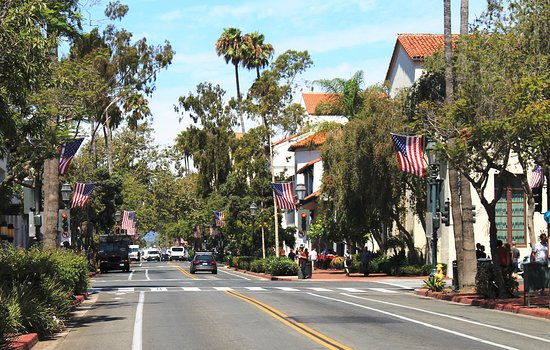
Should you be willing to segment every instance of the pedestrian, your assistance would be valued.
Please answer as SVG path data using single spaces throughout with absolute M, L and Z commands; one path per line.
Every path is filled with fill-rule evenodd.
M 286 256 L 286 252 L 283 246 L 280 251 L 280 256 L 282 257 Z
M 511 253 L 512 257 L 513 273 L 516 274 L 519 272 L 519 264 L 520 252 L 518 248 L 516 246 L 516 242 L 514 241 L 512 241 Z
M 361 257 L 360 255 L 361 260 L 363 273 L 365 277 L 369 275 L 368 267 L 369 267 L 370 254 L 367 248 L 367 246 L 363 247 L 363 248 L 361 252 Z
M 350 276 L 350 269 L 352 261 L 351 256 L 351 255 L 348 249 L 346 249 L 346 251 L 344 255 L 344 267 L 346 274 L 346 276 Z
M 535 245 L 532 250 L 531 255 L 531 262 L 534 262 L 543 266 L 544 269 L 547 269 L 548 263 L 548 242 L 546 234 L 542 233 L 539 237 L 539 241 Z M 539 293 L 540 295 L 544 294 L 544 288 L 545 286 L 543 282 L 541 291 Z
M 303 278 L 308 278 L 306 272 L 306 265 L 308 258 L 308 249 L 306 248 L 301 251 L 298 260 L 299 258 L 299 266 L 302 273 Z
M 295 261 L 296 255 L 293 250 L 294 249 L 290 249 L 290 253 L 289 251 L 288 257 L 291 261 Z
M 312 272 L 314 271 L 316 262 L 317 262 L 318 256 L 317 252 L 315 247 L 313 247 L 311 252 L 310 253 L 310 258 L 312 265 Z
M 504 269 L 511 265 L 510 262 L 510 253 L 503 244 L 503 240 L 497 240 L 497 251 L 499 264 L 503 271 L 504 273 Z

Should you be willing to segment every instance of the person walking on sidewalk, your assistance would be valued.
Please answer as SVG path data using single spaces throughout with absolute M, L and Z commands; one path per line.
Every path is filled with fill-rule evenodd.
M 531 262 L 535 261 L 534 262 L 543 266 L 546 271 L 548 267 L 548 242 L 546 234 L 542 233 L 539 237 L 539 241 L 535 245 L 532 250 L 531 255 Z M 545 286 L 543 282 L 542 288 L 539 294 L 544 294 L 544 288 Z
M 315 269 L 315 266 L 318 256 L 317 252 L 315 247 L 313 247 L 311 252 L 310 253 L 310 258 L 312 266 L 312 273 Z
M 346 277 L 350 275 L 350 269 L 352 261 L 351 256 L 351 255 L 348 249 L 346 249 L 346 251 L 344 255 L 344 268 L 346 273 Z
M 366 246 L 365 245 L 361 251 L 361 255 L 360 255 L 362 266 L 363 271 L 362 271 L 365 277 L 369 275 L 369 271 L 368 270 L 369 266 L 370 254 Z
M 512 258 L 513 269 L 513 273 L 516 274 L 519 272 L 519 264 L 520 252 L 518 248 L 516 246 L 516 242 L 514 241 L 512 241 L 512 246 L 511 250 Z

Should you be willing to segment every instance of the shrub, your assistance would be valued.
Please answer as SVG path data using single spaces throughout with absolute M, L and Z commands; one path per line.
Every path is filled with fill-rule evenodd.
M 261 273 L 265 272 L 266 268 L 266 263 L 267 263 L 265 259 L 256 259 L 258 260 L 253 260 L 250 264 L 250 271 L 254 272 Z
M 333 258 L 330 264 L 330 267 L 336 269 L 343 269 L 344 259 L 342 256 L 337 256 Z
M 421 266 L 411 265 L 406 265 L 408 266 L 404 266 L 399 269 L 399 274 L 402 276 L 418 276 L 422 275 L 422 268 Z
M 426 288 L 431 291 L 439 292 L 443 291 L 444 287 L 445 287 L 445 283 L 444 279 L 436 275 L 432 276 L 431 275 L 428 279 L 423 281 Z
M 494 272 L 492 264 L 487 264 L 478 266 L 475 281 L 477 294 L 478 293 L 482 295 L 487 298 L 492 299 L 496 298 L 498 295 L 498 287 L 496 283 L 495 278 Z M 518 283 L 516 279 L 512 276 L 511 269 L 503 270 L 503 275 L 505 286 L 505 291 L 506 295 L 510 297 L 514 296 L 514 292 L 518 289 Z
M 274 259 L 270 265 L 270 274 L 273 276 L 296 276 L 298 273 L 298 266 L 296 262 L 289 260 L 291 259 L 280 257 L 282 258 Z

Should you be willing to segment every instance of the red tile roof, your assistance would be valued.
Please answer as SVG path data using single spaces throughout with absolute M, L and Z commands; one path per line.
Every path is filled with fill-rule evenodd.
M 423 59 L 432 55 L 439 50 L 443 50 L 444 44 L 444 35 L 440 34 L 398 34 L 397 40 L 403 47 L 408 56 L 413 60 Z M 458 35 L 452 35 L 452 41 L 456 42 Z
M 309 162 L 300 168 L 297 172 L 298 174 L 301 173 L 309 167 L 318 162 L 321 161 L 320 157 Z
M 275 141 L 273 142 L 273 146 L 280 144 L 286 141 L 290 140 L 299 136 L 303 134 L 301 133 L 296 133 L 298 134 L 294 134 L 280 140 Z
M 316 115 L 315 113 L 316 109 L 319 104 L 325 104 L 333 102 L 336 94 L 332 93 L 314 92 L 303 92 L 302 95 L 306 109 L 307 113 L 310 115 Z
M 318 147 L 325 143 L 326 136 L 326 132 L 319 132 L 310 136 L 291 145 L 288 150 L 293 151 L 299 148 Z

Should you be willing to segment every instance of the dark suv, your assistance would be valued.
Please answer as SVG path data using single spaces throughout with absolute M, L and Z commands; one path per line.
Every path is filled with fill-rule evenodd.
M 213 274 L 217 274 L 217 264 L 215 260 L 212 252 L 197 252 L 194 257 L 190 264 L 190 273 L 194 274 L 195 272 L 200 271 L 208 271 Z

